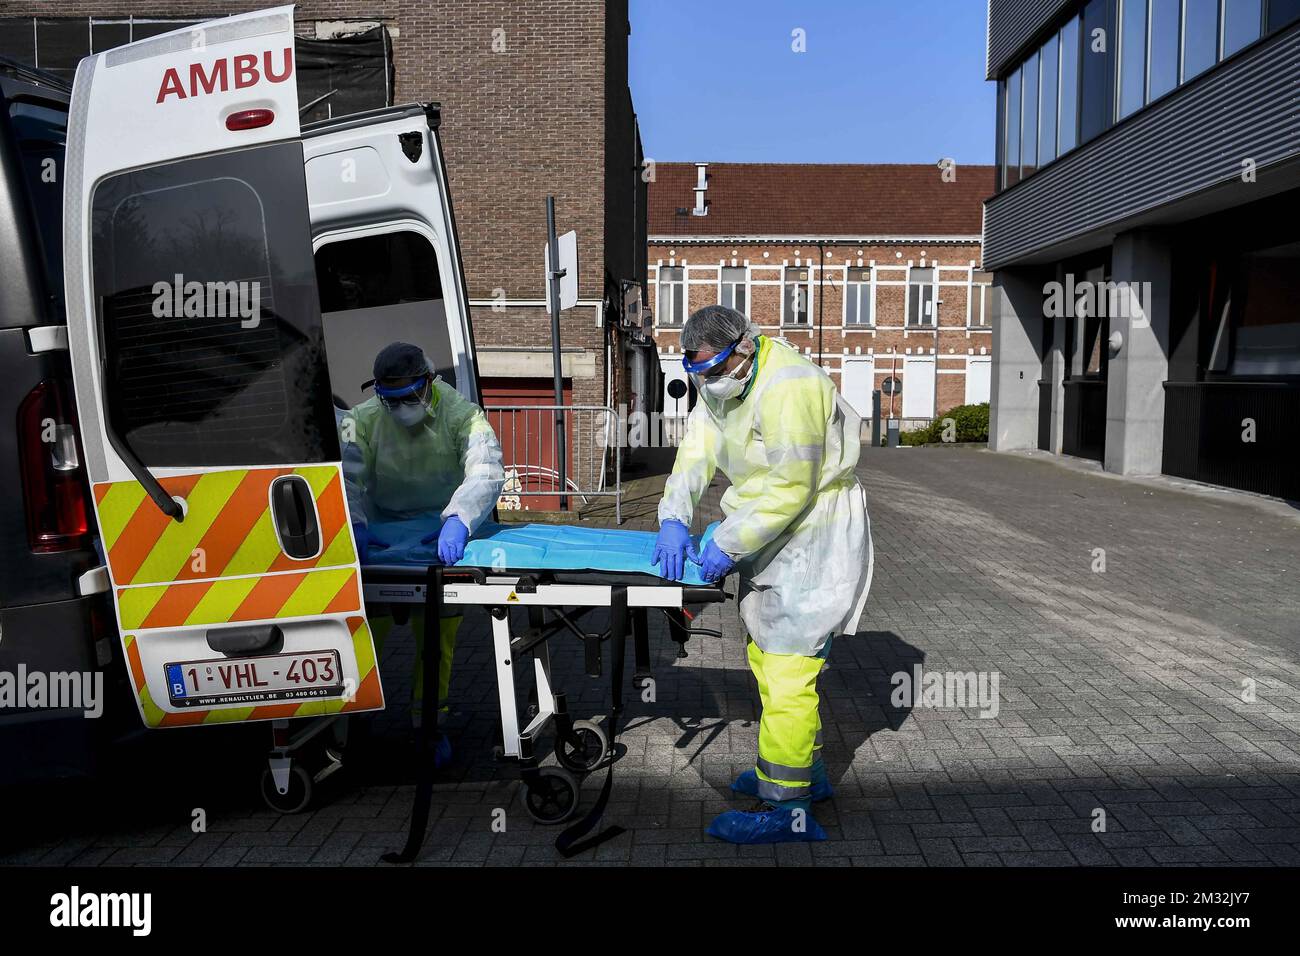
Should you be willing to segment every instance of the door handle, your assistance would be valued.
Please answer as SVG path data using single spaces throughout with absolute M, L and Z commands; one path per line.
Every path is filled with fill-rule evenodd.
M 298 560 L 306 560 L 316 556 L 320 549 L 320 533 L 314 497 L 307 481 L 301 475 L 287 475 L 276 479 L 272 484 L 270 494 L 273 521 L 281 549 L 288 557 Z

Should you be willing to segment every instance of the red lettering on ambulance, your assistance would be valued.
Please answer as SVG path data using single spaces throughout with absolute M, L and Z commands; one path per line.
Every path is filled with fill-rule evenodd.
M 198 96 L 200 87 L 204 93 L 212 94 L 217 89 L 224 92 L 228 89 L 227 72 L 227 60 L 219 59 L 212 64 L 210 75 L 204 73 L 203 65 L 196 63 L 190 65 L 190 96 Z
M 239 89 L 254 85 L 259 81 L 260 75 L 257 69 L 257 57 L 254 53 L 235 56 L 233 61 L 234 71 L 234 87 Z
M 291 76 L 293 71 L 293 61 L 292 48 L 286 47 L 283 51 L 283 70 L 278 76 L 274 72 L 272 66 L 272 51 L 268 50 L 264 52 L 264 74 L 267 80 L 274 83 L 283 82 Z
M 165 71 L 156 102 L 161 105 L 167 95 L 176 95 L 183 99 L 187 97 L 177 71 L 173 68 L 169 68 Z
M 259 55 L 254 53 L 219 59 L 207 66 L 201 63 L 193 63 L 188 66 L 189 87 L 188 93 L 177 69 L 169 67 L 165 70 L 155 102 L 161 105 L 170 95 L 183 99 L 216 92 L 226 92 L 231 88 L 233 75 L 233 89 L 244 89 L 257 85 L 263 78 L 272 83 L 285 82 L 292 77 L 294 69 L 293 48 L 285 47 L 281 52 L 281 67 L 278 73 L 274 66 L 274 50 L 265 50 L 261 55 L 261 70 L 259 70 Z

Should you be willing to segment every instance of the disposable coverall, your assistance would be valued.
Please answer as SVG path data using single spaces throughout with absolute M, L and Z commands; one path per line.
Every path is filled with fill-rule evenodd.
M 658 510 L 659 522 L 675 519 L 689 525 L 699 499 L 719 468 L 732 483 L 720 502 L 725 518 L 713 534 L 718 547 L 737 561 L 741 615 L 749 640 L 747 652 L 762 701 L 757 770 L 759 798 L 776 805 L 808 801 L 814 776 L 821 777 L 817 677 L 833 634 L 855 633 L 871 582 L 873 553 L 864 493 L 854 474 L 860 451 L 860 419 L 823 371 L 790 348 L 760 335 L 752 383 L 742 397 L 718 402 L 703 393 L 692 411 Z
M 352 522 L 377 526 L 382 540 L 382 523 L 420 518 L 459 518 L 472 534 L 492 512 L 505 480 L 500 444 L 483 411 L 439 378 L 433 378 L 426 415 L 418 426 L 410 430 L 396 422 L 377 397 L 364 401 L 343 415 L 340 424 L 345 484 Z M 438 692 L 440 704 L 447 699 L 456 636 L 462 617 L 455 611 L 445 614 L 439 626 L 441 661 Z M 394 622 L 391 615 L 370 616 L 370 623 L 379 653 Z M 420 644 L 418 640 L 412 712 L 419 715 L 423 694 Z M 423 634 L 423 612 L 413 612 L 410 621 L 413 635 Z M 375 550 L 370 558 L 382 560 L 382 550 Z

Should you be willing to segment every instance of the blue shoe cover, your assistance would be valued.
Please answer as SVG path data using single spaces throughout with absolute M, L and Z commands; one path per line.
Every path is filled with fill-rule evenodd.
M 775 807 L 768 805 L 761 809 L 750 811 L 730 811 L 722 813 L 712 821 L 706 832 L 710 835 L 734 844 L 749 845 L 823 841 L 827 839 L 826 833 L 808 811 L 793 807 Z M 801 831 L 796 830 L 796 813 L 801 813 Z
M 452 758 L 452 750 L 449 738 L 444 734 L 440 734 L 438 737 L 434 746 L 434 765 L 435 769 L 439 769 L 450 763 Z
M 818 802 L 829 800 L 833 795 L 833 790 L 826 776 L 824 766 L 820 768 L 820 776 L 818 772 L 818 767 L 814 764 L 813 781 L 811 787 L 811 801 Z M 758 778 L 755 770 L 751 768 L 743 772 L 731 785 L 731 789 L 740 794 L 759 798 L 758 789 Z

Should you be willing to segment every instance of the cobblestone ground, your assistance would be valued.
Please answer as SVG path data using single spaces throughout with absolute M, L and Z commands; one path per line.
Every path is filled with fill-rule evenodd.
M 552 845 L 557 833 L 526 816 L 512 770 L 491 760 L 498 717 L 484 615 L 468 617 L 457 652 L 450 726 L 456 759 L 439 777 L 422 865 L 601 864 L 1036 865 L 1299 864 L 1300 845 L 1300 519 L 1293 511 L 1236 496 L 1187 494 L 1162 484 L 1119 481 L 1032 458 L 961 449 L 865 449 L 860 473 L 868 493 L 877 553 L 875 583 L 859 635 L 837 640 L 821 684 L 825 748 L 836 798 L 814 809 L 831 838 L 823 844 L 735 848 L 703 834 L 712 815 L 734 805 L 727 784 L 755 758 L 757 703 L 734 604 L 708 610 L 698 623 L 723 630 L 723 639 L 695 638 L 680 661 L 659 622 L 652 625 L 657 702 L 632 700 L 606 820 L 629 831 L 569 862 Z M 404 840 L 414 787 L 403 709 L 413 651 L 400 629 L 384 654 L 390 710 L 354 734 L 347 768 L 325 783 L 317 809 L 285 818 L 262 808 L 255 786 L 266 731 L 256 728 L 150 734 L 116 753 L 102 778 L 6 795 L 8 820 L 23 819 L 22 833 L 9 831 L 0 863 L 373 865 Z M 997 710 L 891 703 L 891 676 L 920 666 L 928 673 L 974 672 L 998 678 Z M 583 677 L 580 647 L 561 638 L 552 653 L 556 674 L 579 717 L 606 712 L 606 683 Z M 650 499 L 630 503 L 635 526 L 650 527 Z M 603 778 L 599 771 L 584 784 L 588 806 Z M 504 809 L 505 833 L 492 830 L 497 808 Z M 192 821 L 201 809 L 207 832 L 195 833 Z M 716 487 L 703 510 L 717 511 Z

